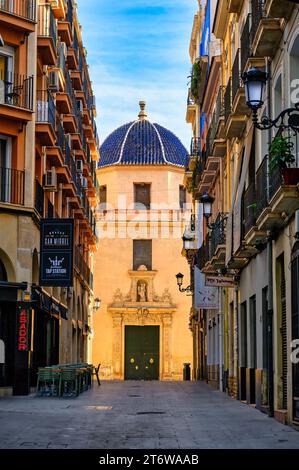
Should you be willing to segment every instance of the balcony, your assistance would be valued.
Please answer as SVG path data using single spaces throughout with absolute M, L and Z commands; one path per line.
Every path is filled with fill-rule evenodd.
M 0 20 L 1 24 L 6 23 L 9 28 L 30 33 L 35 31 L 36 15 L 36 0 L 17 0 L 13 1 L 5 0 L 0 2 Z
M 228 138 L 241 137 L 245 128 L 247 118 L 244 114 L 240 114 L 233 111 L 232 106 L 232 78 L 229 78 L 225 91 L 224 96 L 224 109 L 225 129 L 225 133 Z
M 251 0 L 251 11 L 255 13 L 252 16 L 252 23 L 250 33 L 252 54 L 259 57 L 273 57 L 277 51 L 278 47 L 283 35 L 283 31 L 280 19 L 276 17 L 275 18 L 266 16 L 265 7 L 265 0 Z
M 222 87 L 220 87 L 217 97 L 215 107 L 210 124 L 208 131 L 207 142 L 207 153 L 208 157 L 223 157 L 226 152 L 226 142 L 224 138 L 224 113 L 222 97 Z
M 0 167 L 0 203 L 16 205 L 20 206 L 24 206 L 24 188 L 25 172 L 18 170 L 4 167 Z
M 29 77 L 13 73 L 8 75 L 6 80 L 0 80 L 0 115 L 4 116 L 9 119 L 15 119 L 23 121 L 28 121 L 32 120 L 33 104 L 33 99 L 34 95 L 33 90 L 34 84 L 34 80 L 33 76 Z
M 200 138 L 197 138 L 193 137 L 191 141 L 190 150 L 189 168 L 192 172 L 194 170 L 196 166 L 196 162 L 199 157 L 201 153 L 201 142 Z
M 81 251 L 77 245 L 75 248 L 75 250 L 74 263 L 76 271 L 84 282 L 89 288 L 91 285 L 91 271 L 81 252 Z
M 299 179 L 299 168 L 298 161 L 292 165 L 282 169 L 278 167 L 271 171 L 268 169 L 268 157 L 265 157 L 256 175 L 257 180 L 264 185 L 260 191 L 261 201 L 259 201 L 259 212 L 257 220 L 258 229 L 263 231 L 272 230 L 279 230 L 284 224 L 285 217 L 291 217 L 299 207 L 299 193 L 298 189 Z M 281 214 L 285 214 L 284 218 Z
M 36 112 L 36 132 L 40 141 L 41 145 L 46 146 L 54 146 L 56 141 L 55 126 L 55 118 L 56 114 L 55 109 L 55 103 L 53 98 L 51 94 L 48 90 L 37 91 Z
M 72 44 L 68 49 L 67 57 L 68 65 L 69 69 L 72 70 L 78 69 L 79 66 L 78 59 L 79 43 L 77 34 L 75 29 L 74 31 L 74 35 Z
M 69 134 L 73 134 L 77 133 L 77 126 L 78 126 L 76 117 L 77 109 L 77 105 L 75 97 L 73 93 L 72 93 L 70 98 L 72 102 L 70 113 L 63 116 L 63 125 L 66 133 Z
M 43 65 L 51 65 L 55 66 L 57 61 L 57 28 L 56 21 L 53 14 L 50 4 L 43 4 L 38 6 L 38 12 L 39 16 L 37 33 L 38 35 L 37 43 L 38 49 L 38 54 L 42 61 Z
M 231 13 L 240 13 L 241 10 L 243 5 L 244 0 L 228 0 L 228 12 Z
M 245 93 L 243 83 L 241 77 L 241 51 L 242 50 L 238 49 L 235 57 L 232 69 L 232 111 L 237 114 L 248 114 L 250 111 L 247 105 L 246 106 Z
M 195 99 L 193 98 L 191 93 L 191 89 L 189 88 L 188 92 L 187 103 L 186 122 L 192 124 L 196 116 L 196 107 L 197 107 Z
M 67 7 L 65 0 L 50 0 L 50 1 L 55 18 L 61 18 L 65 17 L 66 13 L 66 5 Z
M 215 272 L 221 268 L 225 267 L 226 253 L 226 226 L 227 214 L 219 213 L 216 220 L 212 225 L 212 228 L 210 238 L 210 246 L 211 266 Z
M 73 37 L 73 28 L 74 24 L 73 19 L 73 5 L 72 0 L 67 0 L 67 8 L 66 15 L 64 19 L 58 21 L 58 29 L 59 35 L 62 41 L 66 43 L 68 47 L 72 47 Z
M 40 218 L 43 218 L 44 212 L 44 192 L 43 188 L 37 179 L 36 178 L 35 187 L 35 209 L 37 213 Z
M 191 93 L 194 98 L 198 104 L 201 104 L 203 99 L 206 84 L 208 73 L 208 56 L 199 56 L 193 66 L 191 76 Z
M 197 253 L 197 267 L 203 272 L 205 271 L 209 262 L 211 258 L 211 247 L 210 238 L 208 234 L 202 245 L 199 249 Z
M 72 113 L 73 103 L 73 94 L 74 96 L 71 79 L 68 71 L 67 70 L 64 77 L 65 81 L 65 85 L 63 89 L 59 92 L 56 93 L 56 101 L 57 109 L 59 114 L 67 115 Z
M 265 0 L 264 5 L 265 15 L 274 18 L 284 18 L 287 20 L 289 19 L 295 6 L 295 2 L 276 0 Z

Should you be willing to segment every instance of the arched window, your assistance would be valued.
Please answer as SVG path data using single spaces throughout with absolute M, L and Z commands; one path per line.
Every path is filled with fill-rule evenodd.
M 4 265 L 2 261 L 0 259 L 0 281 L 2 281 L 7 282 L 8 278 L 7 277 L 7 273 Z

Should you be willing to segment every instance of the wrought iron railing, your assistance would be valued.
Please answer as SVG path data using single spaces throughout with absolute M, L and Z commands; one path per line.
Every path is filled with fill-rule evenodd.
M 225 245 L 226 241 L 226 234 L 225 229 L 226 225 L 227 215 L 223 213 L 219 213 L 215 222 L 212 226 L 210 242 L 210 252 L 211 256 L 214 256 L 219 245 Z
M 81 275 L 83 279 L 87 284 L 88 285 L 90 285 L 91 277 L 91 271 L 81 252 L 80 248 L 77 246 L 75 246 L 75 253 L 74 260 L 76 269 L 78 270 Z
M 241 46 L 240 51 L 241 55 L 240 59 L 241 63 L 241 73 L 244 72 L 247 61 L 249 58 L 251 53 L 250 44 L 250 26 L 251 16 L 249 13 L 248 15 L 241 34 Z
M 192 95 L 191 90 L 191 89 L 190 87 L 188 91 L 187 102 L 187 106 L 194 105 L 196 104 L 196 102 Z
M 25 175 L 24 171 L 4 167 L 0 167 L 0 202 L 18 205 L 24 205 L 24 183 Z
M 232 107 L 231 104 L 231 78 L 229 78 L 225 91 L 224 96 L 224 112 L 225 122 L 226 122 L 231 112 Z
M 251 0 L 251 13 L 252 11 L 251 19 L 250 40 L 250 44 L 252 45 L 254 41 L 257 30 L 258 30 L 259 24 L 264 15 L 264 0 Z
M 36 178 L 35 189 L 35 208 L 38 213 L 40 216 L 42 218 L 44 214 L 44 192 L 43 188 L 37 179 Z
M 59 118 L 57 121 L 56 132 L 56 136 L 57 146 L 60 147 L 62 153 L 64 156 L 65 148 L 65 143 L 66 141 L 65 132 L 61 122 Z
M 268 205 L 268 192 L 269 194 L 268 187 L 268 155 L 263 160 L 256 173 L 256 217 L 258 218 L 259 216 Z
M 200 156 L 201 152 L 201 139 L 196 137 L 197 138 L 193 137 L 191 140 L 190 151 L 190 156 Z
M 72 27 L 73 23 L 73 1 L 71 0 L 67 0 L 67 13 L 66 18 L 68 22 L 69 22 Z
M 54 100 L 51 94 L 48 90 L 37 90 L 36 113 L 36 123 L 50 123 L 55 131 L 55 115 L 56 109 Z
M 202 270 L 211 258 L 210 238 L 207 236 L 201 247 L 199 249 L 197 255 L 197 267 L 201 270 Z
M 232 69 L 232 102 L 234 102 L 234 100 L 238 91 L 241 86 L 240 64 L 240 49 L 238 49 L 235 57 Z
M 66 75 L 66 63 L 65 50 L 63 45 L 60 41 L 59 43 L 58 46 L 58 53 L 57 62 L 57 66 L 61 69 L 64 76 Z
M 38 36 L 51 38 L 56 46 L 57 40 L 57 26 L 55 18 L 50 4 L 42 4 L 38 6 Z
M 7 73 L 4 80 L 0 80 L 0 104 L 4 104 L 33 111 L 34 81 L 33 76 L 27 77 L 26 76 L 14 73 Z
M 0 0 L 0 10 L 28 20 L 34 22 L 36 21 L 36 0 Z
M 250 229 L 255 226 L 256 220 L 256 206 L 257 208 L 256 199 L 256 192 L 255 181 L 253 181 L 244 192 L 242 202 L 242 216 L 243 220 L 242 229 L 242 237 L 246 236 Z

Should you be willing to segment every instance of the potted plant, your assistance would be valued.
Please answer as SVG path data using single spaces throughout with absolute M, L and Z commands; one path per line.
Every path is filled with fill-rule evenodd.
M 201 70 L 201 66 L 199 61 L 197 62 L 195 62 L 193 66 L 191 78 L 191 91 L 192 95 L 197 102 L 199 98 L 199 89 Z
M 283 177 L 284 184 L 289 185 L 296 185 L 299 181 L 299 168 L 291 168 L 287 166 L 296 162 L 293 152 L 294 145 L 289 139 L 289 137 L 285 137 L 280 134 L 275 137 L 270 145 L 269 154 L 270 159 L 269 164 L 269 170 L 270 174 L 274 173 L 278 169 L 280 171 Z

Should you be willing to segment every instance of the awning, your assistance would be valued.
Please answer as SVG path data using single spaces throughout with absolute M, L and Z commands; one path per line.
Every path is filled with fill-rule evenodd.
M 0 281 L 0 301 L 5 302 L 16 302 L 18 298 L 18 290 L 23 290 L 24 292 L 27 288 L 27 283 L 12 283 L 8 282 Z
M 35 287 L 32 291 L 32 298 L 37 301 L 37 305 L 39 309 L 49 314 L 57 315 L 66 320 L 69 318 L 67 316 L 68 312 L 68 307 L 62 304 L 40 288 Z

